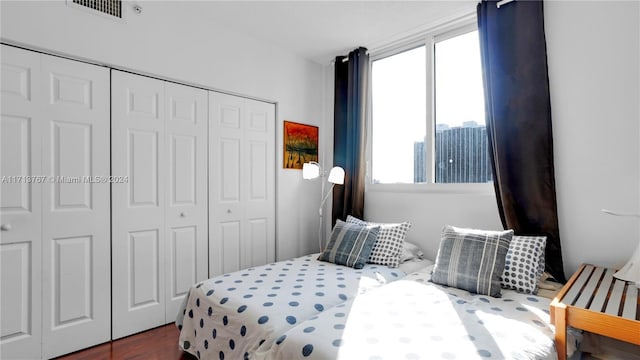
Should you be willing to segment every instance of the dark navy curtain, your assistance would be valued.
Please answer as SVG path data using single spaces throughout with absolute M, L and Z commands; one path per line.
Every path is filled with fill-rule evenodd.
M 366 137 L 365 122 L 366 103 L 369 74 L 369 58 L 366 48 L 361 47 L 349 53 L 348 57 L 340 56 L 336 57 L 335 65 L 334 126 L 334 166 L 342 166 L 345 171 L 345 179 L 344 186 L 334 186 L 333 195 L 332 224 L 338 219 L 345 220 L 348 214 L 362 219 L 364 211 L 365 163 L 365 141 Z
M 497 1 L 483 0 L 477 7 L 484 82 L 489 151 L 493 167 L 494 185 L 501 219 L 504 227 L 515 231 L 516 235 L 547 235 L 546 268 L 559 282 L 565 282 L 557 214 L 554 167 L 552 127 L 542 0 L 513 1 L 497 8 Z

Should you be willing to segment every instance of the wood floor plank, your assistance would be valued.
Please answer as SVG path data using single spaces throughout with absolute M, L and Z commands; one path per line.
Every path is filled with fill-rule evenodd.
M 153 329 L 137 334 L 114 341 L 106 343 L 57 358 L 57 360 L 136 360 L 140 359 L 169 360 L 193 360 L 193 357 L 181 351 L 178 346 L 179 331 L 174 324 L 170 324 Z

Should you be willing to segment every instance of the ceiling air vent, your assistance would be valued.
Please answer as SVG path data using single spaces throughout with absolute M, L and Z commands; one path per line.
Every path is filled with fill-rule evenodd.
M 122 18 L 122 0 L 72 0 L 72 3 L 76 5 L 94 10 L 101 13 L 119 18 Z

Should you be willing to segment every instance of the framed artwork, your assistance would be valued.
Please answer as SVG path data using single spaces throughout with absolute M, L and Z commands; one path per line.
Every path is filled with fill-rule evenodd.
M 310 161 L 318 161 L 318 142 L 319 128 L 315 126 L 292 122 L 284 120 L 284 126 L 283 147 L 284 151 L 283 162 L 283 168 L 288 169 L 302 169 L 303 164 Z

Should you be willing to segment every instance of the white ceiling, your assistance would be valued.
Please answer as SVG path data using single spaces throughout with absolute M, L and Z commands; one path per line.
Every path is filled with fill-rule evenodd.
M 326 64 L 337 55 L 345 54 L 360 45 L 371 49 L 413 31 L 418 31 L 437 21 L 474 10 L 477 0 L 419 1 L 371 1 L 199 1 L 189 2 L 188 9 L 197 13 L 201 20 L 217 24 L 252 37 L 275 44 L 316 62 Z

